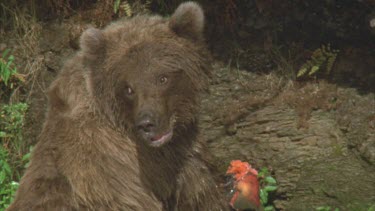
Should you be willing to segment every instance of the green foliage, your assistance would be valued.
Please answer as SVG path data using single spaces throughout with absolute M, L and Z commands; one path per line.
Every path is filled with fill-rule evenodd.
M 10 204 L 15 193 L 18 187 L 18 182 L 17 182 L 20 178 L 17 167 L 18 165 L 22 170 L 29 159 L 30 153 L 28 153 L 21 158 L 13 158 L 10 153 L 11 152 L 19 152 L 21 147 L 21 142 L 23 141 L 22 132 L 24 121 L 25 113 L 27 109 L 27 104 L 23 103 L 17 103 L 19 104 L 2 105 L 0 109 L 0 168 L 0 210 L 4 210 Z M 10 167 L 14 167 L 13 169 Z M 18 154 L 20 153 L 13 153 Z
M 28 107 L 29 106 L 25 103 L 17 103 L 19 104 L 4 105 L 1 107 L 0 114 L 1 119 L 0 124 L 0 137 L 2 140 L 2 142 L 7 142 L 11 140 L 12 140 L 12 142 L 16 141 L 18 142 L 22 140 L 22 129 L 23 129 L 25 113 Z
M 364 211 L 375 211 L 375 202 L 367 203 L 369 202 L 364 202 L 356 201 L 358 202 L 353 202 L 346 206 L 347 210 Z
M 17 86 L 18 88 L 20 84 L 25 81 L 24 75 L 18 73 L 16 68 L 14 62 L 15 57 L 13 55 L 9 55 L 10 49 L 6 49 L 2 54 L 0 58 L 0 103 L 3 102 L 7 102 L 10 98 L 11 95 Z
M 126 15 L 124 16 L 131 17 L 133 15 L 133 11 L 131 6 L 129 2 L 125 0 L 126 1 L 119 0 L 115 0 L 114 3 L 113 7 L 114 11 L 114 14 L 123 13 Z
M 8 83 L 12 76 L 17 73 L 16 66 L 15 68 L 13 64 L 14 58 L 13 54 L 8 56 L 8 54 L 10 50 L 8 49 L 4 51 L 1 58 L 0 59 L 0 82 L 2 82 L 6 85 L 4 86 L 8 86 Z M 12 84 L 11 85 L 12 87 Z
M 375 204 L 371 205 L 368 209 L 368 211 L 375 211 Z
M 116 15 L 118 11 L 120 6 L 121 0 L 115 0 L 114 3 L 113 7 L 114 11 L 114 12 Z
M 27 161 L 27 159 L 23 160 L 22 159 L 23 154 L 22 150 L 23 142 L 23 129 L 25 116 L 28 106 L 26 103 L 17 103 L 19 104 L 0 105 L 0 143 L 2 147 L 12 154 L 9 155 L 11 156 L 10 161 L 13 167 L 22 169 L 24 165 Z M 18 169 L 14 169 L 13 176 L 18 175 Z
M 318 207 L 314 210 L 319 211 L 339 211 L 339 208 L 332 209 L 330 206 L 322 206 Z
M 18 187 L 18 183 L 12 180 L 13 176 L 13 172 L 10 166 L 12 166 L 8 163 L 10 162 L 10 158 L 8 154 L 8 152 L 1 144 L 0 147 L 0 210 L 5 210 L 9 205 L 12 201 L 12 197 L 13 197 Z
M 267 168 L 263 168 L 259 171 L 258 176 L 259 180 L 261 189 L 260 190 L 260 199 L 261 203 L 264 208 L 264 211 L 274 211 L 275 209 L 273 205 L 270 205 L 269 200 L 269 193 L 272 192 L 276 191 L 277 187 L 277 182 L 270 174 Z
M 25 116 L 28 106 L 26 103 L 17 103 L 13 104 L 0 104 L 0 210 L 4 210 L 9 206 L 18 187 L 18 181 L 20 177 L 19 171 L 23 169 L 25 165 L 28 161 L 29 153 L 22 157 L 22 147 L 23 138 L 22 134 Z M 7 91 L 0 94 L 0 97 L 5 94 L 5 98 L 9 98 L 12 90 L 16 88 L 17 83 L 20 79 L 13 61 L 14 61 L 14 56 L 9 54 L 10 50 L 5 50 L 0 59 L 0 91 Z
M 301 67 L 297 73 L 297 78 L 307 77 L 311 77 L 316 75 L 319 72 L 325 71 L 325 74 L 328 75 L 330 74 L 334 63 L 337 57 L 339 50 L 337 50 L 331 49 L 330 45 L 328 44 L 327 46 L 323 45 L 319 48 L 314 51 L 312 55 L 310 60 L 306 61 Z

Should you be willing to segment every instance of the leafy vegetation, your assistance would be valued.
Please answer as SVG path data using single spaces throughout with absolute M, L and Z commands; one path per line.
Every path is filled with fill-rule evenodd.
M 339 52 L 338 50 L 331 49 L 331 46 L 328 44 L 327 46 L 323 45 L 312 53 L 311 59 L 307 61 L 301 67 L 297 73 L 297 78 L 307 77 L 311 77 L 316 75 L 319 71 L 321 72 L 325 70 L 325 74 L 328 75 L 330 74 L 334 63 L 336 59 Z
M 18 187 L 18 182 L 21 176 L 19 176 L 28 160 L 30 152 L 23 156 L 22 154 L 23 138 L 23 129 L 25 116 L 28 106 L 26 103 L 7 103 L 1 102 L 4 104 L 0 104 L 0 210 L 5 210 L 5 208 L 9 206 Z M 13 91 L 20 80 L 20 74 L 17 73 L 17 70 L 13 62 L 14 60 L 14 56 L 9 54 L 10 50 L 5 50 L 0 61 L 0 85 L 1 91 L 8 90 Z M 10 95 L 11 91 L 4 94 Z
M 131 17 L 133 14 L 133 12 L 131 6 L 128 1 L 115 0 L 114 3 L 114 13 L 116 14 L 120 12 L 124 12 L 127 17 Z
M 10 166 L 10 162 L 11 160 L 7 150 L 1 145 L 0 146 L 0 210 L 5 210 L 9 205 L 12 201 L 12 197 L 15 193 L 18 187 L 18 183 L 14 181 L 13 180 L 13 171 Z
M 0 123 L 0 188 L 0 210 L 4 210 L 11 203 L 12 197 L 17 189 L 20 176 L 19 172 L 23 169 L 28 160 L 30 153 L 29 153 L 21 157 L 21 148 L 23 139 L 22 135 L 22 131 L 24 123 L 24 117 L 28 106 L 24 103 L 17 103 L 19 104 L 2 105 L 0 114 L 1 118 Z
M 28 105 L 24 103 L 19 103 L 15 104 L 3 105 L 1 108 L 0 114 L 1 118 L 0 127 L 0 138 L 2 139 L 2 143 L 3 143 L 9 146 L 10 145 L 16 146 L 16 148 L 19 148 L 20 142 L 22 142 L 22 131 L 24 123 L 24 119 L 25 113 L 28 107 Z
M 274 206 L 270 204 L 269 193 L 276 191 L 277 187 L 277 181 L 271 175 L 267 168 L 263 168 L 259 171 L 258 176 L 260 183 L 260 197 L 261 203 L 264 208 L 264 211 L 271 211 L 275 210 Z
M 8 100 L 13 90 L 18 86 L 20 82 L 25 82 L 24 75 L 18 73 L 15 65 L 14 62 L 15 57 L 10 54 L 9 56 L 10 50 L 6 49 L 2 54 L 0 58 L 0 100 Z
M 319 211 L 339 211 L 339 208 L 336 208 L 334 209 L 329 206 L 321 206 L 319 207 L 318 207 L 314 210 Z
M 7 56 L 10 50 L 8 49 L 4 51 L 2 55 L 2 58 L 0 58 L 0 81 L 2 81 L 7 87 L 8 83 L 8 82 L 12 75 L 14 75 L 17 71 L 15 67 L 12 67 L 13 59 L 14 61 L 14 56 L 12 55 Z

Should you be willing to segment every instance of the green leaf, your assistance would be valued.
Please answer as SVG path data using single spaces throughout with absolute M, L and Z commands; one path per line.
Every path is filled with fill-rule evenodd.
M 316 210 L 317 211 L 330 211 L 331 207 L 329 206 L 319 206 L 321 207 L 317 207 Z
M 367 211 L 375 211 L 375 205 L 371 205 L 373 206 L 369 207 Z
M 0 184 L 3 184 L 5 181 L 6 175 L 4 171 L 0 171 Z
M 273 206 L 271 205 L 267 206 L 264 208 L 264 211 L 274 211 L 275 210 Z
M 3 168 L 1 169 L 3 169 L 5 173 L 11 174 L 11 169 L 8 163 L 6 162 L 3 163 Z
M 7 134 L 5 132 L 1 131 L 0 132 L 0 138 L 3 138 L 7 136 Z
M 302 76 L 307 72 L 307 68 L 302 68 L 298 71 L 297 75 L 297 79 L 298 78 Z
M 12 181 L 10 184 L 12 187 L 13 188 L 17 189 L 19 187 L 19 183 L 15 181 Z
M 131 7 L 127 1 L 125 1 L 123 5 L 122 4 L 123 10 L 124 10 L 127 17 L 131 17 L 132 15 L 132 11 Z
M 10 61 L 10 64 L 12 60 L 13 61 L 15 57 L 12 55 L 11 54 L 8 58 L 8 64 Z
M 309 73 L 309 77 L 310 76 L 314 74 L 319 70 L 319 66 L 313 66 L 310 71 Z
M 2 58 L 5 58 L 10 51 L 10 49 L 6 49 L 2 54 Z
M 264 177 L 269 174 L 268 169 L 266 167 L 262 167 L 264 168 L 261 168 L 258 174 L 258 178 L 260 178 Z
M 272 192 L 276 190 L 277 188 L 277 186 L 267 186 L 263 189 L 268 192 Z
M 269 184 L 276 184 L 277 183 L 275 179 L 271 176 L 267 176 L 265 179 L 265 181 Z
M 120 6 L 121 0 L 115 0 L 114 5 L 114 12 L 116 15 L 118 11 Z
M 260 191 L 260 198 L 261 202 L 263 205 L 267 204 L 268 200 L 268 192 L 267 192 L 262 189 Z
M 25 154 L 22 158 L 22 161 L 26 161 L 30 159 L 30 157 L 31 153 L 29 153 Z

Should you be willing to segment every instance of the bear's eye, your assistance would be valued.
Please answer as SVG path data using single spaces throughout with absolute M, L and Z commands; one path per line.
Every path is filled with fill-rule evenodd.
M 126 93 L 127 95 L 131 95 L 135 92 L 129 87 L 127 87 L 126 89 Z
M 167 83 L 168 79 L 165 75 L 163 75 L 159 77 L 159 82 L 160 84 L 164 84 Z

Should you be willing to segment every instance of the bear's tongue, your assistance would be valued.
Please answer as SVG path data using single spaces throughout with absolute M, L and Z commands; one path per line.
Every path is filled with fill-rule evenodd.
M 151 141 L 156 141 L 162 138 L 164 135 L 158 135 L 160 136 L 155 136 L 151 138 Z
M 154 142 L 159 141 L 163 139 L 166 139 L 167 137 L 168 136 L 172 133 L 170 132 L 167 133 L 159 135 L 157 135 L 151 138 L 151 141 Z

